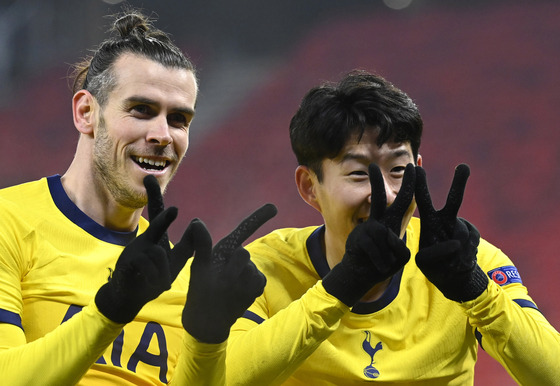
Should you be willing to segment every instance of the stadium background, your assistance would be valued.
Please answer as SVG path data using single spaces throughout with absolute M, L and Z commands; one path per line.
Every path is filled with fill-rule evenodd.
M 197 66 L 201 89 L 187 157 L 167 194 L 166 203 L 180 207 L 179 217 L 170 233 L 175 241 L 193 216 L 203 218 L 217 241 L 251 211 L 267 201 L 277 204 L 280 213 L 257 233 L 257 237 L 276 227 L 318 224 L 321 218 L 299 198 L 292 178 L 296 162 L 289 145 L 287 125 L 305 91 L 322 80 L 335 80 L 354 67 L 379 72 L 409 94 L 418 103 L 426 126 L 421 151 L 437 208 L 442 206 L 456 165 L 462 162 L 470 164 L 471 176 L 460 215 L 475 223 L 485 238 L 501 248 L 514 260 L 535 301 L 554 326 L 560 328 L 558 233 L 560 182 L 559 122 L 560 118 L 560 3 L 553 0 L 466 1 L 406 0 L 313 0 L 165 1 L 128 1 L 157 17 L 157 26 L 172 33 L 175 42 L 189 54 Z M 122 9 L 118 1 L 11 1 L 1 0 L 0 11 L 0 187 L 66 171 L 73 155 L 78 135 L 72 125 L 70 93 L 66 78 L 70 64 L 81 60 L 103 37 L 109 21 L 102 16 Z M 498 364 L 481 351 L 475 385 L 515 384 Z

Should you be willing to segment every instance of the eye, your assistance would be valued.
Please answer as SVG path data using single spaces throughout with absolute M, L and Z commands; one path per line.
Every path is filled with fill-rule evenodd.
M 391 169 L 391 175 L 394 177 L 399 178 L 403 176 L 406 167 L 404 166 L 397 166 Z
M 351 181 L 358 183 L 364 183 L 368 181 L 369 181 L 369 177 L 368 172 L 367 170 L 359 169 L 357 170 L 353 170 L 348 173 L 348 177 L 349 177 Z
M 153 115 L 153 112 L 151 107 L 147 105 L 141 104 L 132 107 L 131 110 L 134 116 L 142 118 L 143 117 L 148 117 Z
M 169 114 L 167 117 L 168 124 L 173 127 L 177 128 L 181 128 L 188 127 L 190 123 L 190 119 L 189 119 L 184 115 L 180 113 L 172 113 L 174 114 Z

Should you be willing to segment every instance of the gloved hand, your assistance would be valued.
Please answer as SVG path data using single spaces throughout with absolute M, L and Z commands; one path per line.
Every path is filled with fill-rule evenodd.
M 187 227 L 179 242 L 175 244 L 172 250 L 167 232 L 164 232 L 158 241 L 158 245 L 164 249 L 168 260 L 170 264 L 170 272 L 172 273 L 171 282 L 173 282 L 189 258 L 192 257 L 194 250 L 192 243 L 191 229 Z M 159 184 L 155 176 L 149 175 L 144 178 L 144 185 L 146 189 L 148 197 L 148 206 L 147 204 L 149 222 L 152 222 L 158 215 L 164 211 L 164 203 Z
M 193 220 L 189 226 L 192 237 L 195 254 L 191 269 L 190 283 L 182 319 L 184 328 L 194 337 L 198 340 L 205 343 L 221 343 L 228 338 L 231 326 L 245 311 L 264 290 L 266 279 L 250 259 L 250 253 L 240 245 L 248 238 L 263 224 L 277 214 L 277 208 L 271 204 L 266 204 L 257 210 L 244 220 L 227 236 L 220 240 L 212 249 L 212 239 L 204 223 L 197 219 Z
M 227 339 L 231 326 L 264 290 L 266 279 L 250 259 L 249 252 L 240 245 L 262 225 L 277 214 L 277 208 L 271 204 L 266 204 L 241 222 L 236 229 L 223 239 L 212 249 L 212 239 L 204 223 L 198 219 L 192 220 L 183 235 L 181 241 L 171 250 L 166 232 L 159 238 L 159 244 L 165 251 L 174 269 L 173 280 L 184 265 L 183 258 L 186 262 L 195 250 L 195 255 L 192 265 L 187 299 L 182 318 L 183 327 L 194 337 L 203 343 L 220 343 Z M 148 213 L 150 220 L 159 216 L 165 209 L 159 185 L 155 177 L 147 176 L 144 181 L 148 195 Z M 174 261 L 179 263 L 174 266 Z
M 437 212 L 433 207 L 427 184 L 426 174 L 423 168 L 416 166 L 416 200 L 421 221 L 421 229 L 419 247 L 419 251 L 416 256 L 417 265 L 428 279 L 449 299 L 459 302 L 463 302 L 475 299 L 485 290 L 488 284 L 488 278 L 477 263 L 477 249 L 480 238 L 478 230 L 466 220 L 456 217 L 462 201 L 467 180 L 470 174 L 470 170 L 467 164 L 462 164 L 456 167 L 455 173 L 445 206 Z
M 146 231 L 126 246 L 116 263 L 115 269 L 108 282 L 99 289 L 95 298 L 96 305 L 103 315 L 115 322 L 124 324 L 131 322 L 146 303 L 156 298 L 163 292 L 169 289 L 177 275 L 193 252 L 192 248 L 187 241 L 188 235 L 184 235 L 184 240 L 170 251 L 166 230 L 175 219 L 177 215 L 177 208 L 171 207 L 161 211 L 152 221 Z M 148 206 L 157 204 L 154 200 L 154 188 L 153 183 L 157 184 L 157 194 L 161 203 L 161 194 L 154 176 L 152 181 L 144 181 L 148 194 Z
M 372 191 L 370 213 L 368 220 L 356 226 L 349 235 L 346 242 L 346 251 L 340 263 L 333 267 L 329 273 L 323 278 L 322 282 L 327 292 L 336 297 L 350 307 L 356 304 L 374 285 L 387 279 L 400 270 L 409 261 L 410 253 L 404 241 L 399 238 L 403 218 L 412 201 L 415 183 L 415 170 L 412 164 L 407 165 L 404 173 L 402 185 L 392 205 L 387 208 L 387 203 L 383 177 L 378 166 L 374 164 L 369 164 L 369 176 Z

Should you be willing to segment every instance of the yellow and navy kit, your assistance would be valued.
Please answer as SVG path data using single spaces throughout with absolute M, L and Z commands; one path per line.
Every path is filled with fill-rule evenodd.
M 181 321 L 188 285 L 187 267 L 180 273 L 170 289 L 154 300 L 145 305 L 135 319 L 124 327 L 105 318 L 97 309 L 93 300 L 97 291 L 108 279 L 123 248 L 149 225 L 142 217 L 136 232 L 116 232 L 103 227 L 92 220 L 73 203 L 64 191 L 59 175 L 50 177 L 0 190 L 0 364 L 3 384 L 31 384 L 25 380 L 50 379 L 59 382 L 63 380 L 95 385 L 136 384 L 166 384 L 171 381 L 178 362 L 180 377 L 188 377 L 190 373 L 209 365 L 218 367 L 226 348 L 200 344 L 184 331 Z
M 413 218 L 407 227 L 406 242 L 412 257 L 402 270 L 394 276 L 382 297 L 372 303 L 359 303 L 351 309 L 325 291 L 320 281 L 329 270 L 321 245 L 325 226 L 280 229 L 254 241 L 246 247 L 256 265 L 268 277 L 265 291 L 232 328 L 226 359 L 230 384 L 340 385 L 361 385 L 367 382 L 396 385 L 466 385 L 474 383 L 474 367 L 479 345 L 502 364 L 515 380 L 523 384 L 560 384 L 560 336 L 540 312 L 528 293 L 515 266 L 503 252 L 482 239 L 478 251 L 478 262 L 491 279 L 486 291 L 476 299 L 462 304 L 448 300 L 423 274 L 416 265 L 414 257 L 418 250 L 420 223 L 419 218 Z

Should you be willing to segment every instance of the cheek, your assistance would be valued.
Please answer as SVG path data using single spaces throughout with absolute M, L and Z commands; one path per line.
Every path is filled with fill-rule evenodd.
M 387 182 L 386 185 L 386 189 L 389 190 L 391 191 L 389 192 L 396 194 L 399 192 L 402 185 L 402 179 L 397 179 L 399 180 L 389 180 L 388 184 Z
M 370 188 L 369 184 L 360 184 L 360 186 L 343 186 L 336 189 L 336 191 L 331 192 L 330 197 L 334 197 L 335 199 L 332 205 L 337 208 L 339 212 L 343 212 L 345 216 L 354 216 L 356 212 L 361 210 L 364 205 L 369 205 L 368 199 L 372 190 Z
M 188 132 L 183 132 L 177 135 L 176 135 L 174 139 L 173 139 L 175 146 L 175 150 L 179 158 L 181 160 L 186 153 L 186 152 L 189 146 L 189 137 Z

